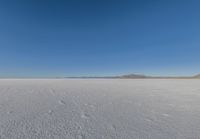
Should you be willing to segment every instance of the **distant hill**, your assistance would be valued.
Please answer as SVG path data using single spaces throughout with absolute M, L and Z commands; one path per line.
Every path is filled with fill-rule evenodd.
M 132 78 L 130 79 L 135 78 L 150 78 L 150 77 L 145 75 L 139 74 L 129 74 L 125 75 L 119 76 L 119 78 Z
M 139 74 L 129 74 L 125 75 L 113 76 L 86 76 L 72 77 L 65 77 L 68 78 L 104 78 L 119 79 L 130 79 L 145 78 L 152 78 L 150 77 L 145 75 Z
M 191 79 L 200 78 L 200 74 L 193 76 L 149 76 L 141 74 L 125 74 L 127 75 L 112 76 L 88 76 L 72 77 L 65 77 L 68 78 L 92 78 L 96 79 L 94 78 L 105 79 Z
M 193 76 L 150 76 L 144 75 L 140 74 L 142 75 L 138 74 L 127 74 L 129 75 L 125 75 L 119 76 L 119 78 L 130 79 L 138 79 L 136 78 L 140 79 L 141 77 L 141 79 L 145 78 L 156 79 L 191 79 L 200 78 L 200 74 Z
M 200 78 L 200 74 L 196 75 L 195 74 L 194 78 Z

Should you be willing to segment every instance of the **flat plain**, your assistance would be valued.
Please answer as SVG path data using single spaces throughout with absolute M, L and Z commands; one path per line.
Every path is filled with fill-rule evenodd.
M 200 80 L 196 79 L 0 79 L 0 139 L 196 139 L 200 138 Z

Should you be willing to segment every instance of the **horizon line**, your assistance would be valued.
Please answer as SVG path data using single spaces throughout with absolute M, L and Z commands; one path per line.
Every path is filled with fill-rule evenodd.
M 191 78 L 200 77 L 200 74 L 186 75 L 155 75 L 139 74 L 122 74 L 120 75 L 100 75 L 102 76 L 96 75 L 88 75 L 72 76 L 6 76 L 8 77 L 4 76 L 0 76 L 0 79 L 58 79 L 75 78 Z

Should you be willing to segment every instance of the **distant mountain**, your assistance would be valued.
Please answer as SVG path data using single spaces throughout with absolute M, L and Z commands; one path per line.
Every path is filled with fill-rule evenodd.
M 119 78 L 132 78 L 130 79 L 135 78 L 150 78 L 150 77 L 145 75 L 139 74 L 129 74 L 125 75 L 119 76 Z
M 87 78 L 85 79 L 90 78 L 88 79 L 92 78 L 91 79 L 93 78 L 96 79 L 94 78 L 105 79 L 191 79 L 200 78 L 200 74 L 193 76 L 149 76 L 141 74 L 125 74 L 127 75 L 112 76 L 88 76 L 72 77 L 65 77 L 68 78 Z
M 200 78 L 200 74 L 193 76 L 150 76 L 139 74 L 127 74 L 129 75 L 125 75 L 119 76 L 119 78 L 130 79 L 138 79 L 136 78 L 141 79 L 145 78 L 156 79 L 187 79 Z
M 194 78 L 200 78 L 200 74 L 196 75 L 195 74 Z
M 87 76 L 73 77 L 65 77 L 68 78 L 104 78 L 119 79 L 133 79 L 146 78 L 150 78 L 152 77 L 140 74 L 129 74 L 125 75 L 113 76 Z

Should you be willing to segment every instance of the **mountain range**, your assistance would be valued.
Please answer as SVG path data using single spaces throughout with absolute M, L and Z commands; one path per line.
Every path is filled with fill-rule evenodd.
M 118 79 L 194 79 L 198 78 L 196 79 L 200 78 L 200 74 L 199 74 L 192 76 L 151 76 L 140 74 L 124 74 L 126 75 L 112 76 L 87 76 L 71 77 L 65 77 L 68 78 L 100 78 L 105 79 L 103 78 Z

